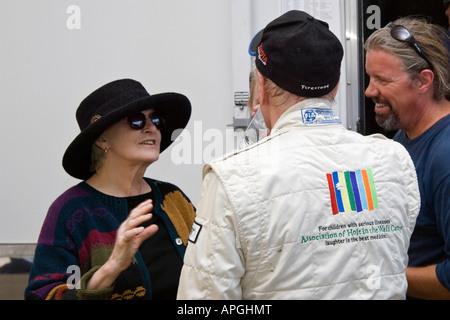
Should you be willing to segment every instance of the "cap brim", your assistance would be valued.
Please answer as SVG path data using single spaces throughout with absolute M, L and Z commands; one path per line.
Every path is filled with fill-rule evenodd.
M 184 129 L 189 121 L 191 113 L 191 104 L 186 96 L 176 93 L 163 93 L 153 95 L 137 100 L 118 109 L 116 111 L 104 116 L 91 124 L 78 135 L 72 142 L 67 149 L 63 157 L 62 163 L 63 167 L 68 174 L 78 179 L 85 180 L 89 178 L 92 174 L 90 170 L 91 164 L 91 149 L 92 145 L 101 134 L 109 127 L 127 116 L 131 113 L 151 109 L 155 110 L 166 118 L 166 124 L 165 128 L 161 130 L 161 136 L 160 153 L 167 149 L 180 133 L 177 129 Z
M 249 47 L 248 52 L 250 56 L 256 56 L 258 47 L 260 45 L 262 38 L 264 30 L 265 29 L 263 29 L 256 34 L 251 41 Z

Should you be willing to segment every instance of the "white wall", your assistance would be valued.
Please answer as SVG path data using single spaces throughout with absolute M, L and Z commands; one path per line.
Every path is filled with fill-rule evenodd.
M 107 82 L 122 78 L 133 78 L 141 82 L 151 94 L 172 91 L 183 93 L 191 100 L 193 111 L 187 130 L 147 171 L 147 176 L 177 184 L 196 204 L 201 184 L 202 163 L 231 150 L 235 142 L 229 141 L 234 112 L 233 91 L 246 90 L 250 60 L 247 51 L 250 38 L 285 9 L 303 9 L 312 1 L 268 0 L 31 0 L 0 0 L 0 147 L 0 187 L 0 244 L 35 243 L 48 208 L 57 196 L 79 181 L 66 174 L 61 165 L 62 154 L 79 131 L 75 118 L 75 111 L 81 101 L 91 92 Z M 340 10 L 332 22 L 331 29 L 341 37 Z M 345 106 L 345 93 L 336 107 L 339 114 Z M 79 21 L 76 12 L 66 10 L 75 4 L 80 10 Z M 339 3 L 334 0 L 320 0 L 324 4 Z M 80 29 L 69 29 L 79 23 Z

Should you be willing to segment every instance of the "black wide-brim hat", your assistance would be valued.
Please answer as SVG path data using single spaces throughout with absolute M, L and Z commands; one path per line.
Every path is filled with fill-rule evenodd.
M 109 127 L 133 113 L 152 109 L 165 118 L 166 125 L 161 130 L 161 136 L 160 153 L 167 149 L 177 137 L 186 126 L 190 118 L 191 112 L 191 104 L 187 97 L 181 94 L 172 92 L 150 95 L 140 82 L 130 79 L 123 79 L 111 82 L 96 90 L 83 100 L 77 109 L 76 118 L 81 131 L 79 135 L 74 139 L 65 152 L 62 163 L 65 170 L 69 175 L 82 180 L 87 180 L 92 174 L 91 169 L 91 155 L 92 145 L 103 132 Z

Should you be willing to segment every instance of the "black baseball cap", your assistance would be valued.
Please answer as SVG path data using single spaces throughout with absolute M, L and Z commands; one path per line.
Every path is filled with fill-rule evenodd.
M 305 12 L 297 10 L 292 10 L 282 15 L 270 23 L 252 39 L 248 52 L 256 55 L 255 63 L 257 68 L 263 75 L 288 92 L 304 97 L 320 97 L 329 93 L 335 88 L 339 81 L 341 73 L 341 65 L 344 53 L 342 44 L 336 36 L 329 30 L 329 26 L 326 22 L 316 19 Z

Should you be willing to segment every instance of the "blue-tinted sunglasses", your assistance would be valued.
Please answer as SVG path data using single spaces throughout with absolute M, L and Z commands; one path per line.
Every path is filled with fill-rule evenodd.
M 146 125 L 146 121 L 147 117 L 142 113 L 137 113 L 131 115 L 127 117 L 127 120 L 131 129 L 136 130 L 142 130 Z M 165 128 L 165 119 L 161 116 L 157 114 L 153 114 L 149 116 L 150 121 L 155 125 L 157 129 L 161 130 L 161 129 Z

